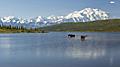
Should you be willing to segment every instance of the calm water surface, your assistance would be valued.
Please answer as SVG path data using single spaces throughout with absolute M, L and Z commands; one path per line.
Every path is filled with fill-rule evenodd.
M 68 32 L 52 32 L 48 33 L 32 33 L 26 34 L 28 33 L 12 34 L 0 34 L 0 67 L 120 67 L 120 33 L 84 33 L 72 32 L 72 33 L 77 35 L 77 37 L 73 38 L 68 38 L 67 36 Z M 87 34 L 88 36 L 86 40 L 85 41 L 81 41 L 79 36 L 83 34 Z

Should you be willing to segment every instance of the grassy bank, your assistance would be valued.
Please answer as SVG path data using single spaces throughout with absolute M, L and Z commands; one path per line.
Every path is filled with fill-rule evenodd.
M 41 28 L 42 30 L 51 31 L 66 31 L 71 32 L 69 31 L 78 32 L 120 32 L 120 19 L 111 19 L 109 20 L 102 20 L 89 22 L 81 23 L 83 22 L 71 23 L 73 22 L 68 23 L 64 23 L 56 25 L 50 26 L 45 27 Z

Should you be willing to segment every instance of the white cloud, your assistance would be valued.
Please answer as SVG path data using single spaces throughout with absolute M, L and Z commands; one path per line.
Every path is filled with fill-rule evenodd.
M 113 1 L 108 2 L 111 4 L 112 4 L 116 3 Z

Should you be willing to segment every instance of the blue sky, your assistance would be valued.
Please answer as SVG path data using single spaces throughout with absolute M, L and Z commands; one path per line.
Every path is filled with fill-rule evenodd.
M 41 15 L 39 16 L 43 16 L 47 17 L 45 16 L 56 15 L 54 16 L 61 15 L 67 15 L 67 14 L 76 10 L 81 10 L 88 7 L 92 8 L 96 8 L 104 10 L 111 13 L 112 17 L 120 17 L 120 0 L 0 0 L 0 17 L 6 16 L 10 16 L 8 15 L 12 16 L 23 17 L 25 18 L 38 16 Z M 116 3 L 112 4 L 108 3 L 111 1 L 113 1 Z

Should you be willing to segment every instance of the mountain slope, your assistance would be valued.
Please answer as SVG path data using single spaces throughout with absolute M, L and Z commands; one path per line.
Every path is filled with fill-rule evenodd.
M 91 32 L 120 32 L 120 19 L 113 19 L 109 20 L 102 20 L 94 21 L 87 23 L 78 23 L 80 22 L 73 23 L 75 22 L 71 23 L 73 22 L 69 23 L 64 23 L 56 25 L 50 26 L 45 27 L 41 28 L 42 30 L 51 31 L 76 31 L 77 32 L 82 31 L 86 32 L 84 31 Z

